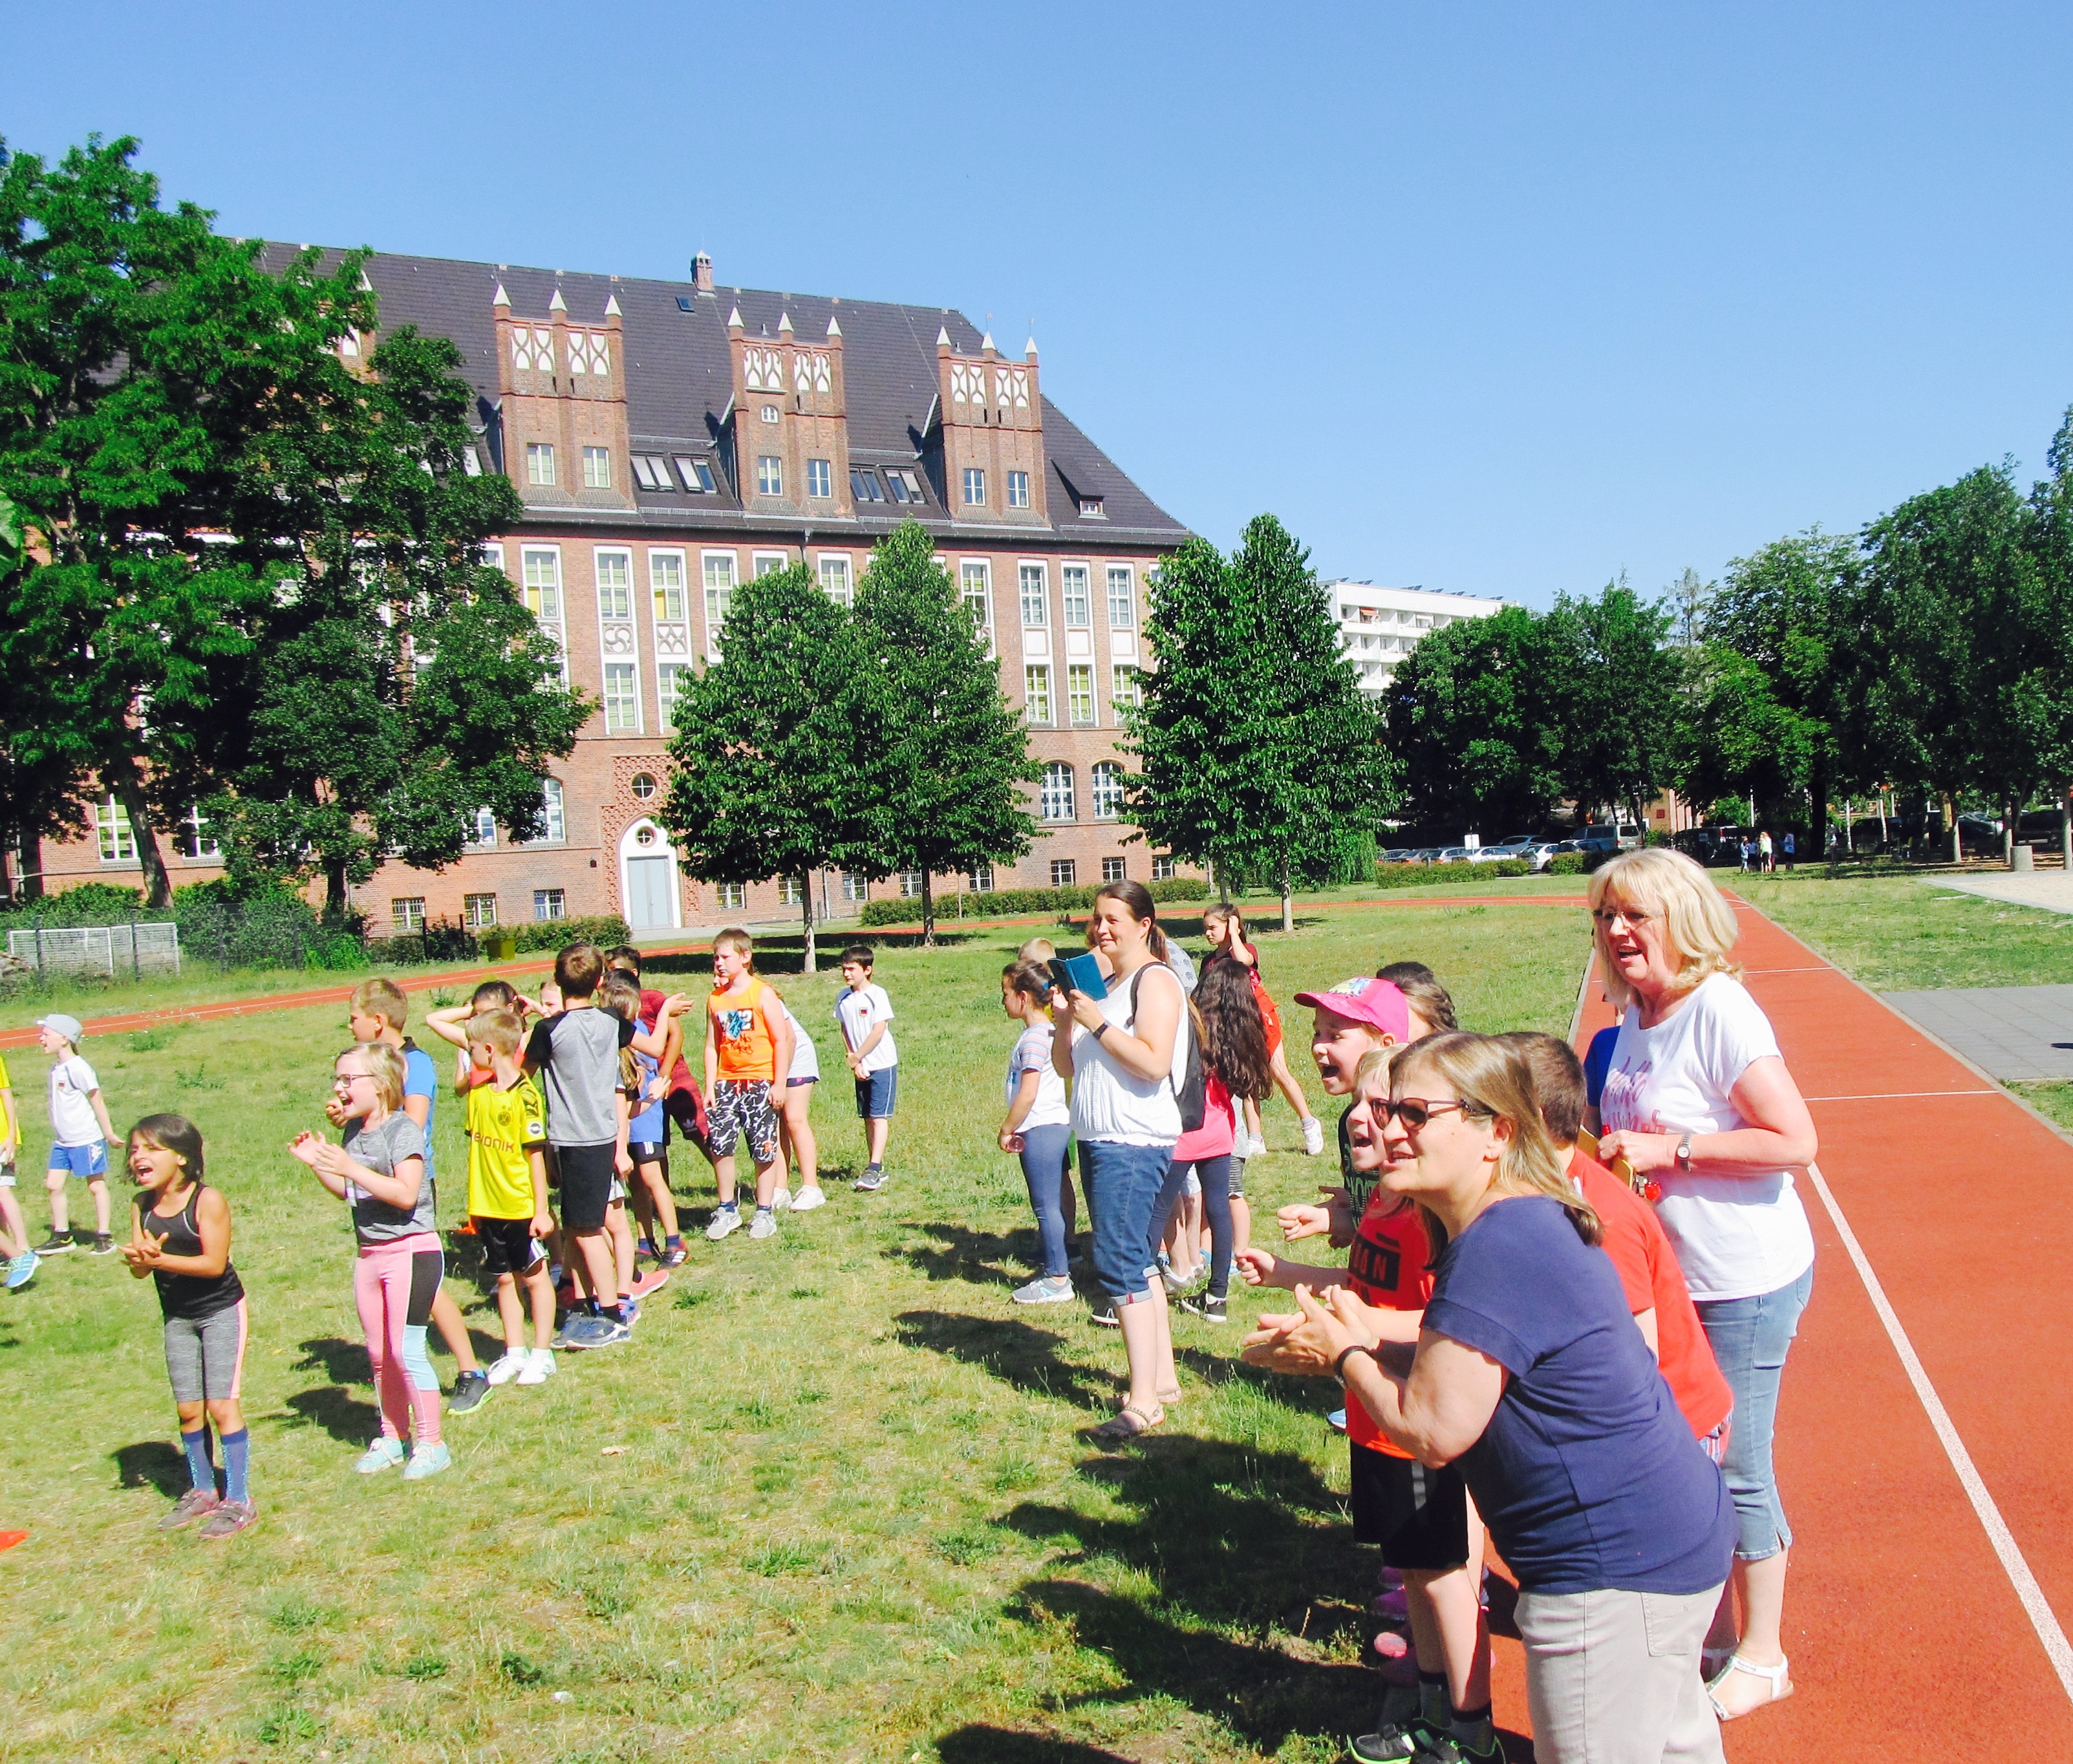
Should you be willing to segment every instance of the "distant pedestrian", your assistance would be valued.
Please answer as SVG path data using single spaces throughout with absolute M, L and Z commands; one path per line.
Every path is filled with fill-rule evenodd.
M 1770 873 L 1774 870 L 1775 865 L 1774 842 L 1770 831 L 1766 829 L 1760 831 L 1758 837 L 1759 868 L 1764 873 Z
M 864 1122 L 867 1159 L 866 1169 L 853 1185 L 859 1192 L 876 1193 L 884 1183 L 884 1160 L 897 1092 L 897 1052 L 891 1027 L 896 1016 L 886 990 L 873 980 L 874 953 L 868 946 L 859 944 L 845 950 L 841 958 L 841 973 L 847 988 L 838 995 L 834 1012 L 844 1039 L 847 1060 L 853 1075 L 858 1116 Z
M 91 1254 L 113 1253 L 107 1177 L 109 1148 L 115 1136 L 94 1070 L 77 1052 L 85 1031 L 77 1018 L 57 1013 L 38 1020 L 42 1050 L 53 1057 L 48 1077 L 48 1102 L 54 1140 L 46 1177 L 51 1215 L 50 1236 L 35 1248 L 41 1256 L 71 1251 L 76 1244 L 69 1223 L 68 1185 L 71 1176 L 84 1177 L 94 1206 L 96 1221 Z
M 1782 852 L 1784 867 L 1789 873 L 1795 868 L 1796 847 L 1795 835 L 1793 830 L 1788 829 L 1782 835 Z

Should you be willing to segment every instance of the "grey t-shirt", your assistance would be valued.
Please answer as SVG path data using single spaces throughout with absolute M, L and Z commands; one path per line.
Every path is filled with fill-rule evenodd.
M 550 1145 L 573 1147 L 608 1144 L 616 1140 L 617 1120 L 615 1098 L 620 1081 L 619 1053 L 635 1033 L 635 1024 L 602 1008 L 593 1006 L 567 1010 L 537 1023 L 526 1045 L 526 1061 L 539 1074 L 547 1106 L 547 1137 Z
M 359 1242 L 364 1245 L 388 1242 L 436 1230 L 435 1185 L 428 1164 L 414 1207 L 402 1210 L 379 1199 L 348 1179 L 347 1190 Z M 388 1115 L 377 1127 L 362 1127 L 345 1142 L 346 1154 L 365 1168 L 384 1176 L 394 1175 L 397 1165 L 411 1158 L 426 1159 L 427 1151 L 423 1131 L 399 1109 Z

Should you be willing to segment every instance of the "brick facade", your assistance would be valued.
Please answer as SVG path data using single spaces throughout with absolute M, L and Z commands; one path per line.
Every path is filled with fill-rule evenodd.
M 670 673 L 708 662 L 730 589 L 756 575 L 803 560 L 830 592 L 852 594 L 876 540 L 902 517 L 924 520 L 950 578 L 985 614 L 1008 699 L 1030 719 L 1032 758 L 1052 770 L 1037 798 L 1040 835 L 1030 856 L 993 870 L 994 888 L 1050 886 L 1059 863 L 1080 884 L 1104 880 L 1107 867 L 1150 880 L 1154 855 L 1118 816 L 1117 692 L 1140 664 L 1147 576 L 1185 533 L 1154 508 L 1041 398 L 1033 341 L 1020 362 L 1002 357 L 989 336 L 958 348 L 944 313 L 923 356 L 910 310 L 817 301 L 806 341 L 793 317 L 802 300 L 711 288 L 708 267 L 682 286 L 609 282 L 592 317 L 571 314 L 560 278 L 543 307 L 515 306 L 504 283 L 542 272 L 501 271 L 473 314 L 410 310 L 425 290 L 386 265 L 430 266 L 446 283 L 490 266 L 377 259 L 385 319 L 457 332 L 483 399 L 483 465 L 510 476 L 527 509 L 525 523 L 492 553 L 566 656 L 567 679 L 601 703 L 554 773 L 561 810 L 546 839 L 514 847 L 501 830 L 439 874 L 387 864 L 352 897 L 377 929 L 422 915 L 459 921 L 622 913 L 644 930 L 797 914 L 779 883 L 749 884 L 739 902 L 676 872 L 666 836 L 649 817 L 666 783 Z M 139 875 L 100 834 L 43 847 L 46 888 Z M 690 357 L 680 378 L 706 373 L 703 429 L 649 389 L 661 377 L 629 315 Z M 869 333 L 872 408 L 851 407 L 859 330 Z M 176 884 L 219 873 L 206 855 L 168 855 Z M 838 876 L 817 880 L 835 914 L 855 910 Z M 1046 413 L 1061 428 L 1066 460 L 1046 451 Z M 741 308 L 781 307 L 752 331 Z M 940 893 L 972 887 L 971 878 L 938 878 Z M 875 897 L 900 892 L 896 877 L 870 886 Z M 909 407 L 933 390 L 925 415 Z

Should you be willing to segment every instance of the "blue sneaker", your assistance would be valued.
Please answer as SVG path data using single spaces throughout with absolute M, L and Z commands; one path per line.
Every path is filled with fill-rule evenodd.
M 376 1474 L 402 1464 L 406 1457 L 402 1440 L 383 1436 L 377 1438 L 354 1465 L 356 1473 L 366 1475 Z
M 18 1290 L 29 1283 L 34 1277 L 39 1265 L 39 1259 L 35 1250 L 25 1250 L 22 1254 L 10 1259 L 7 1263 L 6 1285 L 8 1291 Z
M 451 1461 L 450 1450 L 443 1441 L 427 1449 L 421 1447 L 413 1451 L 403 1473 L 404 1480 L 421 1480 L 438 1473 L 450 1467 Z

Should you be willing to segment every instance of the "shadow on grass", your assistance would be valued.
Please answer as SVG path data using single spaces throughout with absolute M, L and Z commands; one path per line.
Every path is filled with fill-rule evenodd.
M 971 1725 L 942 1736 L 936 1741 L 936 1751 L 944 1764 L 1133 1764 L 1123 1754 L 1049 1735 L 1019 1732 L 984 1725 Z
M 191 1481 L 183 1453 L 163 1440 L 138 1442 L 121 1447 L 111 1454 L 117 1474 L 119 1487 L 128 1489 L 150 1486 L 167 1498 L 175 1498 L 188 1487 Z
M 299 1371 L 320 1370 L 330 1383 L 290 1395 L 285 1405 L 294 1418 L 289 1424 L 295 1426 L 319 1426 L 340 1444 L 364 1445 L 379 1428 L 379 1412 L 375 1404 L 351 1396 L 345 1387 L 370 1387 L 370 1372 L 365 1346 L 336 1337 L 307 1339 L 299 1345 L 304 1356 L 292 1368 Z
M 1116 1399 L 1117 1375 L 1078 1364 L 1061 1356 L 1065 1336 L 1015 1318 L 989 1318 L 932 1310 L 915 1310 L 901 1313 L 893 1319 L 902 1346 L 932 1350 L 968 1365 L 979 1366 L 1026 1395 L 1061 1399 L 1084 1408 L 1107 1411 Z
M 888 1258 L 904 1259 L 932 1281 L 964 1280 L 991 1286 L 1020 1286 L 1036 1267 L 1036 1234 L 1034 1227 L 1011 1233 L 984 1232 L 953 1224 L 909 1221 L 910 1227 L 938 1240 L 937 1245 L 901 1245 L 883 1251 Z

